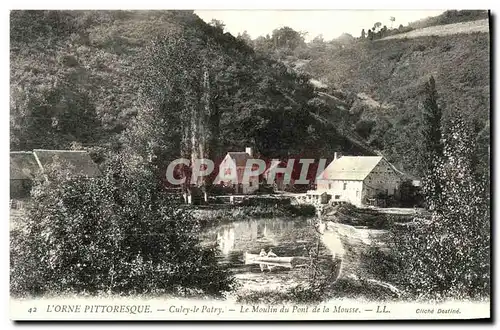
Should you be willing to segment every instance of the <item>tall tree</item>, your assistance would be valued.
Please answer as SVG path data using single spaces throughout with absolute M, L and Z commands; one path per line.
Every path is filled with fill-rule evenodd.
M 225 26 L 226 26 L 224 22 L 222 20 L 212 19 L 209 24 L 217 29 L 218 29 L 222 32 L 224 32 Z
M 489 200 L 485 183 L 474 175 L 476 166 L 474 154 L 476 149 L 474 135 L 470 124 L 461 117 L 451 120 L 451 125 L 447 132 L 444 147 L 443 157 L 434 168 L 435 176 L 442 177 L 441 195 L 434 202 L 435 207 L 430 221 L 420 221 L 416 219 L 416 227 L 405 230 L 397 239 L 400 243 L 396 248 L 402 260 L 403 277 L 407 280 L 405 284 L 409 291 L 420 296 L 452 298 L 458 299 L 488 297 L 490 288 L 490 221 Z
M 293 50 L 299 46 L 304 44 L 305 34 L 301 32 L 296 31 L 289 27 L 282 27 L 282 28 L 274 30 L 272 34 L 273 43 L 275 48 L 287 48 Z
M 431 75 L 424 88 L 425 98 L 423 104 L 421 131 L 421 136 L 422 142 L 419 157 L 420 174 L 423 175 L 423 192 L 426 197 L 426 201 L 428 209 L 432 209 L 437 205 L 441 203 L 439 201 L 442 189 L 441 178 L 437 175 L 436 168 L 443 155 L 442 129 L 441 127 L 442 111 L 438 104 L 438 96 L 434 79 Z
M 373 31 L 374 32 L 382 26 L 382 23 L 380 22 L 376 22 L 373 27 L 372 29 Z
M 391 25 L 391 30 L 394 22 L 395 22 L 396 18 L 392 16 L 390 17 Z
M 205 158 L 210 158 L 210 144 L 213 140 L 213 133 L 211 117 L 218 114 L 213 110 L 209 91 L 212 67 L 220 63 L 220 56 L 210 39 L 200 39 L 199 31 L 189 29 L 167 38 L 158 38 L 150 45 L 145 62 L 145 72 L 142 93 L 143 109 L 139 114 L 135 125 L 124 135 L 131 150 L 145 158 L 154 164 L 161 175 L 171 160 L 181 157 L 191 160 Z M 218 122 L 213 122 L 214 126 L 218 126 Z M 204 182 L 197 182 L 201 187 Z M 184 174 L 189 178 L 188 172 Z
M 373 40 L 373 33 L 371 29 L 369 29 L 368 32 L 368 38 L 369 40 Z
M 241 34 L 238 34 L 237 39 L 239 39 L 245 42 L 247 45 L 252 46 L 253 46 L 253 42 L 250 36 L 246 30 Z

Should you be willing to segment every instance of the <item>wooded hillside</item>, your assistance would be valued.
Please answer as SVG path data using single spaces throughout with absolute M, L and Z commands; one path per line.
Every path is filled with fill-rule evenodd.
M 244 150 L 244 146 L 252 146 L 261 157 L 283 157 L 294 156 L 329 158 L 336 151 L 352 154 L 372 154 L 377 150 L 407 172 L 418 174 L 415 165 L 423 87 L 430 75 L 434 76 L 445 120 L 458 111 L 473 119 L 477 138 L 489 143 L 490 43 L 488 33 L 459 34 L 440 37 L 431 36 L 412 39 L 373 40 L 355 38 L 349 35 L 328 42 L 319 37 L 306 44 L 302 34 L 289 28 L 274 30 L 272 35 L 251 40 L 245 33 L 236 37 L 224 32 L 223 25 L 205 23 L 191 11 L 12 11 L 11 16 L 11 150 L 29 150 L 35 148 L 61 149 L 80 146 L 118 150 L 129 144 L 156 157 L 167 154 L 169 158 L 181 156 L 182 120 L 190 117 L 190 107 L 204 107 L 211 127 L 209 141 L 212 157 L 219 158 L 228 150 Z M 417 27 L 482 18 L 484 12 L 456 12 L 410 26 Z M 310 78 L 321 81 L 325 86 L 310 85 Z M 200 92 L 205 88 L 209 88 L 208 95 Z
M 452 35 L 440 36 L 429 35 L 416 38 L 386 39 L 355 37 L 345 34 L 339 38 L 327 41 L 319 35 L 307 44 L 299 33 L 293 34 L 284 28 L 275 30 L 267 38 L 261 37 L 251 41 L 256 50 L 280 61 L 297 71 L 309 75 L 319 82 L 321 90 L 319 101 L 324 109 L 324 117 L 364 142 L 372 149 L 380 152 L 401 169 L 419 175 L 415 162 L 418 152 L 416 145 L 420 139 L 421 118 L 424 87 L 430 76 L 434 76 L 439 99 L 438 103 L 443 109 L 445 123 L 461 112 L 471 121 L 477 136 L 485 145 L 489 145 L 490 81 L 490 33 L 469 33 L 463 29 Z M 480 19 L 482 25 L 488 16 L 487 11 L 448 11 L 439 16 L 412 23 L 408 26 L 390 30 L 381 28 L 374 35 L 381 37 L 423 28 Z M 284 35 L 294 39 L 293 47 L 276 44 L 273 40 L 279 40 Z M 489 157 L 483 150 L 481 157 Z
M 361 152 L 332 127 L 317 120 L 310 114 L 318 111 L 314 102 L 310 102 L 315 96 L 309 77 L 289 69 L 281 63 L 256 54 L 252 48 L 216 26 L 209 26 L 190 11 L 12 11 L 11 19 L 11 149 L 16 150 L 28 150 L 34 148 L 47 148 L 62 149 L 77 145 L 92 147 L 105 147 L 116 150 L 133 140 L 136 148 L 160 154 L 167 150 L 172 158 L 180 155 L 180 120 L 188 115 L 187 108 L 192 105 L 200 106 L 203 102 L 200 91 L 206 69 L 210 77 L 210 109 L 218 114 L 215 118 L 219 129 L 215 155 L 220 155 L 229 150 L 242 150 L 246 146 L 252 146 L 263 157 L 284 157 L 295 154 L 307 156 L 328 157 L 338 150 Z M 146 121 L 142 124 L 140 114 L 145 114 L 152 106 L 157 124 L 161 122 L 163 135 L 148 130 Z M 134 139 L 125 137 L 133 130 Z

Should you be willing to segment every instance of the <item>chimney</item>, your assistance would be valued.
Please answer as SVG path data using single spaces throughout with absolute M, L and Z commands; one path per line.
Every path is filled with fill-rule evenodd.
M 246 147 L 245 150 L 245 152 L 251 156 L 252 158 L 253 156 L 253 152 L 251 147 Z

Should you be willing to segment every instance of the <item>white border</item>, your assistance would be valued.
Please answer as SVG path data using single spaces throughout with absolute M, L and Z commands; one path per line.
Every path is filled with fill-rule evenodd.
M 2 99 L 5 107 L 1 113 L 3 117 L 1 122 L 2 170 L 1 209 L 4 216 L 4 230 L 2 230 L 4 246 L 1 255 L 3 266 L 1 274 L 2 281 L 1 292 L 2 302 L 2 320 L 9 330 L 15 326 L 9 321 L 8 312 L 9 291 L 8 286 L 8 273 L 9 265 L 8 254 L 9 246 L 8 233 L 9 217 L 8 202 L 8 179 L 9 123 L 8 119 L 9 97 L 9 51 L 9 9 L 213 9 L 330 9 L 489 9 L 493 9 L 493 14 L 497 14 L 498 1 L 477 0 L 473 1 L 440 1 L 422 0 L 411 3 L 396 0 L 360 1 L 352 1 L 337 3 L 329 3 L 319 0 L 299 1 L 295 0 L 281 1 L 258 0 L 243 2 L 235 2 L 216 0 L 208 2 L 188 0 L 174 2 L 143 0 L 139 2 L 135 1 L 115 1 L 90 0 L 80 3 L 65 1 L 2 1 L 2 21 L 1 38 L 3 49 L 1 53 L 2 63 Z M 106 329 L 109 325 L 84 324 L 79 326 Z M 323 326 L 341 328 L 349 326 L 345 324 L 323 324 Z M 444 324 L 431 324 L 423 323 L 426 328 L 440 328 Z M 261 328 L 270 328 L 276 325 L 255 324 L 246 326 L 253 326 Z M 364 326 L 375 327 L 383 327 L 387 324 L 364 324 Z M 137 326 L 133 324 L 118 324 L 119 328 Z M 496 80 L 495 89 L 491 92 L 498 96 L 498 80 Z M 197 324 L 196 326 L 220 326 L 220 324 Z M 160 324 L 171 328 L 180 326 L 173 324 Z M 497 237 L 498 225 L 496 225 L 493 237 Z M 498 54 L 494 51 L 495 61 L 498 65 Z M 24 328 L 34 328 L 36 325 L 24 325 Z M 43 325 L 41 325 L 52 329 L 53 324 Z M 498 37 L 496 25 L 493 34 Z M 498 249 L 494 249 L 495 255 L 498 255 Z M 495 138 L 495 146 L 499 145 Z M 494 297 L 498 297 L 496 289 Z M 456 327 L 461 325 L 454 324 L 451 326 Z M 233 326 L 233 324 L 227 324 L 224 326 Z M 494 307 L 496 312 L 498 307 Z

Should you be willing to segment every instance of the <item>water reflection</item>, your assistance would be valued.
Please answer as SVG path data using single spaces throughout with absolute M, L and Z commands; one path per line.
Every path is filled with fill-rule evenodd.
M 223 255 L 228 255 L 230 251 L 232 251 L 234 247 L 235 243 L 235 231 L 233 227 L 224 227 L 226 228 L 221 228 L 217 233 L 217 243 L 220 250 Z
M 295 242 L 297 235 L 293 233 L 293 230 L 303 228 L 307 223 L 300 223 L 292 221 L 287 221 L 274 219 L 270 220 L 254 220 L 228 223 L 208 230 L 215 236 L 221 253 L 226 256 L 235 251 L 244 252 L 248 250 L 260 250 L 261 248 L 274 247 Z
M 219 249 L 221 253 L 221 262 L 229 263 L 233 269 L 237 269 L 240 271 L 261 271 L 258 266 L 253 267 L 244 264 L 243 256 L 245 252 L 257 254 L 263 249 L 267 252 L 270 248 L 279 256 L 290 257 L 288 256 L 298 257 L 296 256 L 308 257 L 311 248 L 316 246 L 317 241 L 319 238 L 308 220 L 302 219 L 285 219 L 275 218 L 273 219 L 259 219 L 245 220 L 217 225 L 206 229 L 203 236 L 203 240 L 207 243 L 217 243 Z M 322 255 L 328 254 L 328 251 L 323 250 Z
M 246 289 L 261 290 L 272 288 L 286 288 L 305 280 L 318 280 L 332 275 L 339 274 L 341 264 L 333 259 L 331 251 L 322 242 L 322 237 L 317 233 L 312 224 L 314 220 L 298 219 L 272 218 L 274 219 L 259 219 L 245 220 L 214 225 L 205 229 L 202 236 L 203 242 L 209 245 L 216 242 L 220 251 L 219 262 L 228 265 L 237 279 L 243 283 Z M 288 264 L 284 262 L 279 264 L 245 263 L 244 253 L 259 254 L 262 248 L 267 253 L 271 249 L 279 257 L 302 257 L 295 258 Z

